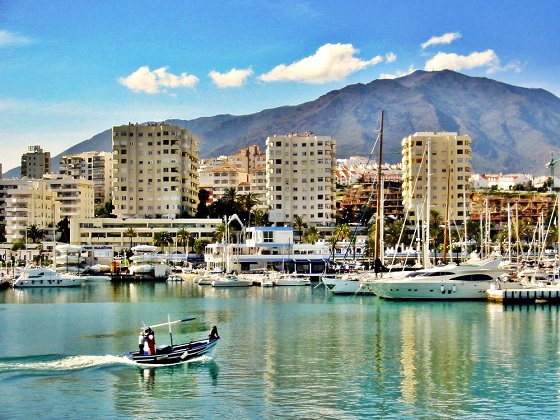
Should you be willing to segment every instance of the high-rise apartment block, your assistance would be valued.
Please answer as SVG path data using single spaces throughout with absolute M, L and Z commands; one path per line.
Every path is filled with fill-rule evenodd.
M 70 176 L 76 179 L 85 179 L 93 181 L 94 185 L 94 194 L 95 204 L 102 205 L 111 199 L 111 184 L 112 162 L 112 153 L 92 151 L 62 156 L 60 163 L 59 173 Z
M 50 173 L 51 169 L 51 165 L 50 152 L 43 151 L 41 147 L 37 145 L 28 147 L 28 152 L 22 155 L 21 162 L 21 178 L 26 177 L 32 179 L 41 179 L 44 174 Z
M 295 216 L 299 216 L 310 226 L 328 226 L 333 224 L 335 220 L 335 188 L 334 173 L 336 166 L 336 141 L 329 136 L 318 136 L 312 133 L 293 133 L 288 135 L 277 135 L 267 138 L 266 161 L 266 167 L 267 203 L 269 207 L 269 221 L 279 225 L 292 224 Z
M 458 135 L 454 132 L 435 133 L 431 132 L 419 132 L 407 137 L 402 140 L 402 164 L 403 180 L 402 189 L 404 212 L 408 210 L 409 220 L 413 221 L 418 217 L 425 217 L 426 202 L 429 202 L 430 208 L 438 211 L 444 220 L 447 213 L 447 205 L 449 205 L 448 221 L 453 224 L 463 224 L 471 204 L 469 193 L 471 170 L 471 138 L 466 135 Z
M 113 127 L 112 132 L 113 154 L 113 184 L 112 195 L 113 213 L 123 218 L 165 218 L 172 219 L 195 215 L 198 199 L 199 178 L 197 173 L 199 157 L 199 139 L 184 128 L 163 123 L 151 124 L 131 124 Z

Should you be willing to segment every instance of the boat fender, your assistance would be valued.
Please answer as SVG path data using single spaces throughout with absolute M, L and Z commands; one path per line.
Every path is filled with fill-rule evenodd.
M 440 289 L 443 294 L 445 291 L 445 287 L 442 285 Z
M 189 354 L 188 350 L 187 350 L 181 355 L 181 359 L 183 360 L 187 358 Z
M 453 289 L 452 287 L 454 293 L 455 291 L 456 293 L 456 285 L 453 285 Z

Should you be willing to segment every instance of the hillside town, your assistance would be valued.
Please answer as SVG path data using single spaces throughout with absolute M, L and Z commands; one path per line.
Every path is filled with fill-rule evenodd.
M 199 156 L 200 140 L 186 128 L 162 123 L 116 125 L 112 129 L 113 153 L 94 151 L 62 156 L 58 173 L 51 173 L 51 153 L 34 144 L 21 157 L 21 179 L 0 179 L 0 221 L 3 233 L 0 257 L 5 264 L 53 261 L 56 243 L 79 245 L 90 251 L 88 262 L 93 265 L 102 261 L 107 264 L 115 257 L 127 255 L 135 245 L 157 246 L 162 251 L 200 258 L 208 244 L 223 241 L 224 230 L 232 230 L 230 242 L 242 242 L 240 231 L 259 226 L 292 228 L 294 243 L 327 243 L 334 259 L 346 259 L 351 243 L 355 260 L 372 258 L 377 203 L 381 203 L 384 225 L 381 241 L 383 252 L 393 253 L 418 247 L 412 233 L 421 222 L 428 197 L 431 216 L 430 246 L 435 253 L 482 251 L 512 243 L 527 250 L 535 246 L 534 228 L 553 219 L 556 197 L 554 185 L 559 185 L 551 164 L 551 176 L 533 176 L 529 174 L 472 174 L 471 147 L 475 139 L 453 132 L 418 132 L 402 139 L 402 164 L 378 164 L 378 150 L 371 156 L 337 157 L 336 139 L 323 135 L 295 132 L 267 137 L 265 151 L 256 145 L 240 148 L 237 154 L 203 159 Z M 557 231 L 554 224 L 542 240 L 548 249 L 556 249 Z M 513 220 L 515 234 L 503 235 Z M 451 237 L 444 246 L 446 228 Z

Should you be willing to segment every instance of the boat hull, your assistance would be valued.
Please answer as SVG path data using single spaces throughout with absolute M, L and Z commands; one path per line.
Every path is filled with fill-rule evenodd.
M 141 365 L 169 365 L 182 363 L 208 353 L 218 343 L 219 337 L 211 340 L 205 339 L 177 345 L 172 347 L 168 346 L 162 349 L 158 349 L 155 355 L 142 355 L 137 352 L 126 353 L 125 356 L 134 362 Z
M 333 294 L 346 295 L 353 295 L 357 294 L 368 295 L 373 295 L 374 293 L 368 289 L 363 287 L 361 283 L 358 279 L 341 279 L 329 277 L 325 277 L 321 280 L 325 285 Z

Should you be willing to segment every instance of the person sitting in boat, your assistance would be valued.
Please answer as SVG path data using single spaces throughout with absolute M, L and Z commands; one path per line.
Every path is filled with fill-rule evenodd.
M 146 336 L 144 330 L 141 330 L 139 337 L 139 342 L 138 340 L 139 348 L 139 354 L 142 355 L 144 354 L 144 350 L 146 342 Z
M 215 326 L 214 325 L 210 333 L 209 338 L 210 341 L 220 338 L 218 334 L 217 327 Z
M 147 340 L 148 354 L 149 355 L 154 355 L 156 354 L 155 345 L 155 335 L 154 331 L 150 328 L 149 327 L 146 331 Z

